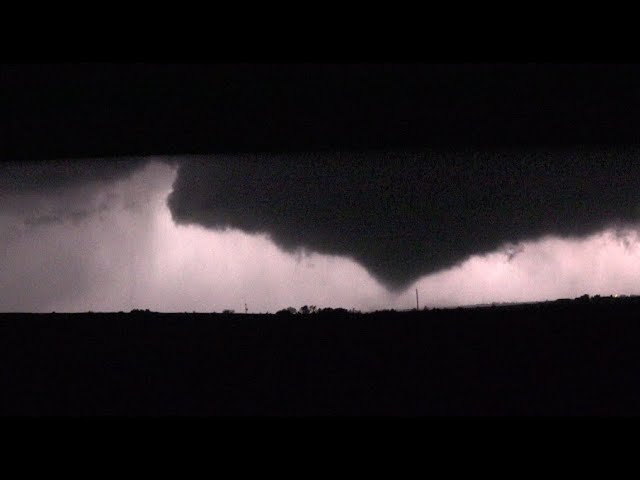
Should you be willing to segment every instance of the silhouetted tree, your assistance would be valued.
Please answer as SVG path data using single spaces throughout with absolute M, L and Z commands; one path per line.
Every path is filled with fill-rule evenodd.
M 297 313 L 296 309 L 293 307 L 288 307 L 288 308 L 280 310 L 276 312 L 276 315 L 293 315 Z
M 326 315 L 339 314 L 343 314 L 348 313 L 346 309 L 342 308 L 335 308 L 327 307 L 323 309 L 321 309 L 317 312 Z

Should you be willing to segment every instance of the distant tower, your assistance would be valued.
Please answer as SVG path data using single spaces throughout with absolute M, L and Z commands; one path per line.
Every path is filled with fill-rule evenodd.
M 418 293 L 418 289 L 416 289 L 416 310 L 419 310 L 419 304 Z
M 248 308 L 246 302 L 245 304 L 245 314 L 249 313 L 248 312 Z

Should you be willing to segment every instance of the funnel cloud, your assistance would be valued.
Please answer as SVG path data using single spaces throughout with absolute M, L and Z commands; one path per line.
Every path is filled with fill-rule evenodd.
M 196 224 L 215 230 L 238 229 L 248 233 L 266 234 L 285 251 L 305 250 L 348 257 L 359 263 L 391 291 L 401 291 L 422 276 L 456 266 L 472 256 L 502 249 L 512 258 L 519 253 L 512 245 L 550 235 L 566 238 L 580 238 L 608 228 L 630 228 L 636 225 L 640 212 L 640 166 L 637 148 L 574 148 L 549 150 L 445 151 L 239 155 L 190 158 L 182 160 L 168 202 L 174 221 L 179 224 Z
M 640 237 L 636 219 L 637 166 L 618 159 L 634 159 L 629 149 L 624 157 L 591 151 L 583 164 L 559 153 L 522 157 L 502 155 L 500 164 L 495 156 L 469 157 L 431 153 L 351 154 L 280 156 L 232 156 L 149 158 L 109 170 L 109 161 L 93 162 L 101 171 L 79 176 L 80 166 L 65 162 L 50 162 L 45 174 L 56 179 L 57 187 L 24 183 L 22 188 L 8 188 L 5 176 L 0 191 L 0 311 L 112 311 L 148 308 L 163 311 L 243 311 L 246 302 L 251 312 L 275 311 L 290 306 L 346 307 L 366 310 L 415 307 L 415 288 L 419 289 L 421 305 L 450 306 L 497 302 L 527 301 L 600 294 L 637 294 L 640 271 Z M 24 163 L 13 167 L 14 177 L 26 179 L 43 168 Z M 493 187 L 481 189 L 475 182 L 479 180 Z M 563 170 L 558 162 L 561 158 L 570 159 Z M 526 175 L 538 174 L 532 182 Z

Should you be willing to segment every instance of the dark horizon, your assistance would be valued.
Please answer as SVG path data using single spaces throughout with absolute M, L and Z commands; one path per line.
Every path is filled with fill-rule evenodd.
M 257 315 L 131 313 L 127 314 L 0 314 L 0 357 L 5 372 L 0 377 L 0 415 L 57 416 L 115 415 L 276 416 L 563 416 L 586 415 L 625 416 L 640 414 L 640 390 L 637 380 L 640 363 L 638 354 L 640 298 L 626 299 L 577 300 L 533 305 L 360 314 L 338 311 L 308 315 L 272 315 L 268 317 Z
M 129 311 L 114 311 L 101 310 L 36 312 L 22 311 L 0 312 L 0 315 L 7 315 L 11 316 L 28 314 L 29 315 L 81 315 L 92 314 L 121 315 L 144 314 L 177 315 L 257 315 L 262 316 L 285 315 L 312 315 L 320 313 L 345 312 L 351 314 L 361 315 L 387 313 L 391 312 L 398 313 L 415 313 L 445 310 L 523 307 L 540 305 L 598 302 L 616 302 L 621 303 L 640 300 L 640 294 L 604 295 L 597 294 L 593 295 L 585 294 L 572 298 L 560 298 L 541 300 L 505 302 L 496 302 L 447 306 L 436 306 L 422 305 L 418 308 L 393 308 L 393 307 L 365 310 L 339 305 L 320 307 L 310 304 L 305 304 L 298 307 L 289 306 L 280 308 L 273 311 L 246 311 L 231 309 L 215 310 L 207 311 L 203 310 L 183 311 L 159 311 L 141 307 L 136 307 Z M 315 308 L 311 311 L 303 311 L 303 307 Z

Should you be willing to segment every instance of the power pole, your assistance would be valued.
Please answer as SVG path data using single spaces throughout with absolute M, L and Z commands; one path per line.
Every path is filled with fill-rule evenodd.
M 248 308 L 246 302 L 245 304 L 245 314 L 249 313 L 248 312 Z
M 416 289 L 416 310 L 419 310 L 419 306 L 418 293 L 418 289 Z

